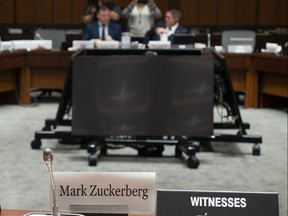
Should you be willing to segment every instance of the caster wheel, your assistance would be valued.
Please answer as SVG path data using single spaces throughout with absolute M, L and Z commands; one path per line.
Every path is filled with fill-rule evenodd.
M 195 142 L 192 142 L 193 147 L 194 147 L 196 152 L 200 152 L 201 148 L 201 143 L 199 142 L 193 141 Z M 204 144 L 205 146 L 205 143 Z
M 96 166 L 97 164 L 97 158 L 95 154 L 91 155 L 90 156 L 89 154 L 88 159 L 89 166 Z
M 189 168 L 194 168 L 194 169 L 198 168 L 198 167 L 200 163 L 199 159 L 198 159 L 194 156 L 190 156 L 187 161 L 187 164 Z
M 48 126 L 44 126 L 42 129 L 42 131 L 51 131 L 51 128 Z
M 31 143 L 31 148 L 34 149 L 40 149 L 40 148 L 42 144 L 40 140 L 33 140 Z
M 180 150 L 176 147 L 175 148 L 175 157 L 182 157 L 182 151 Z
M 91 154 L 95 154 L 96 152 L 96 148 L 95 144 L 91 144 L 89 145 L 88 145 L 87 149 L 87 153 Z
M 145 156 L 145 149 L 141 148 L 139 148 L 138 151 L 138 156 L 143 157 L 141 156 Z
M 256 144 L 253 146 L 252 153 L 254 156 L 259 156 L 261 152 L 261 150 L 260 145 Z
M 107 148 L 105 147 L 103 147 L 100 152 L 100 153 L 102 156 L 106 156 L 107 154 Z

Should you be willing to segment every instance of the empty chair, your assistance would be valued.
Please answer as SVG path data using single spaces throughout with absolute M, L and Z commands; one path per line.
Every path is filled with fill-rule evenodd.
M 34 39 L 39 40 L 52 40 L 52 48 L 56 49 L 60 49 L 63 48 L 63 43 L 65 43 L 66 39 L 66 35 L 65 30 L 61 29 L 37 29 L 34 34 Z
M 236 53 L 251 53 L 253 52 L 255 48 L 256 34 L 254 31 L 244 30 L 227 30 L 222 32 L 222 45 L 223 49 L 227 52 Z

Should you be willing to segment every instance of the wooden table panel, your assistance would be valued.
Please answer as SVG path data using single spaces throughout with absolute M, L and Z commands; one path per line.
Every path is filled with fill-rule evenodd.
M 18 52 L 4 52 L 0 54 L 0 102 L 1 104 L 6 103 L 16 103 L 17 101 L 16 95 L 18 94 L 18 84 L 19 76 L 20 72 L 25 65 L 25 60 L 26 52 L 20 51 Z
M 64 85 L 66 75 L 70 63 L 70 59 L 73 53 L 66 51 L 33 51 L 31 52 L 21 51 L 15 52 L 6 52 L 0 54 L 0 93 L 11 91 L 19 90 L 20 103 L 25 104 L 30 104 L 30 92 L 31 88 L 46 89 L 62 89 Z M 288 57 L 271 54 L 256 53 L 252 54 L 233 54 L 225 53 L 224 55 L 227 61 L 228 70 L 233 84 L 234 90 L 245 93 L 245 107 L 259 107 L 259 101 L 261 106 L 263 95 L 270 95 L 280 97 L 287 98 L 287 78 L 288 74 L 287 67 Z
M 1 216 L 23 216 L 25 214 L 33 212 L 37 212 L 35 211 L 27 210 L 10 210 L 2 209 L 2 211 L 0 213 Z M 154 216 L 156 215 L 140 214 L 136 214 L 138 215 L 133 214 L 129 214 L 129 216 Z M 38 212 L 43 212 L 43 211 L 36 211 Z M 44 213 L 45 212 L 47 211 L 44 211 Z
M 66 51 L 34 51 L 27 54 L 27 59 L 26 68 L 22 72 L 21 76 L 23 81 L 20 85 L 20 99 L 23 104 L 29 104 L 31 99 L 30 98 L 30 92 L 31 88 L 46 89 L 63 89 L 64 84 L 66 76 L 70 62 L 70 59 L 73 53 Z
M 255 54 L 253 61 L 254 68 L 257 72 L 259 77 L 260 88 L 259 86 L 260 107 L 266 106 L 266 103 L 269 107 L 273 105 L 287 108 L 288 90 L 288 56 L 280 56 L 273 54 Z M 276 101 L 278 96 L 282 98 L 281 102 L 279 103 Z M 269 96 L 275 96 L 274 97 Z
M 253 54 L 239 54 L 225 53 L 224 55 L 226 59 L 227 63 L 228 71 L 230 75 L 233 87 L 235 92 L 241 92 L 245 93 L 245 107 L 254 107 L 254 108 L 258 107 L 258 96 L 257 98 L 258 90 L 257 92 L 258 86 L 258 82 L 255 82 L 255 79 L 257 79 L 257 75 L 253 69 L 252 61 L 253 57 Z

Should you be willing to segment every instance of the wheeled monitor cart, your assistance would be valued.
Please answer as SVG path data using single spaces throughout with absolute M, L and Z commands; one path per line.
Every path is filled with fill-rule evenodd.
M 213 129 L 239 129 L 237 135 L 214 135 L 186 136 L 173 136 L 173 139 L 163 139 L 163 137 L 158 135 L 148 136 L 129 135 L 119 136 L 102 135 L 88 134 L 84 135 L 80 133 L 76 134 L 68 130 L 62 131 L 58 131 L 55 129 L 59 126 L 64 126 L 73 127 L 74 115 L 71 119 L 72 95 L 73 61 L 75 57 L 87 54 L 88 50 L 81 50 L 73 55 L 71 59 L 71 64 L 67 76 L 61 100 L 59 104 L 55 119 L 47 119 L 43 128 L 42 131 L 35 132 L 35 138 L 31 143 L 32 149 L 39 149 L 41 146 L 41 139 L 60 139 L 63 143 L 71 140 L 80 142 L 86 140 L 92 141 L 88 148 L 89 158 L 88 156 L 89 165 L 94 166 L 97 164 L 97 156 L 99 152 L 103 155 L 106 155 L 108 150 L 107 143 L 124 144 L 137 150 L 139 156 L 151 155 L 156 156 L 162 155 L 164 145 L 175 145 L 175 157 L 181 157 L 183 152 L 188 156 L 187 163 L 188 167 L 193 168 L 197 168 L 200 163 L 196 155 L 199 148 L 197 142 L 203 143 L 213 141 L 235 142 L 254 143 L 253 151 L 253 155 L 260 155 L 260 148 L 258 144 L 262 142 L 262 138 L 258 136 L 247 136 L 245 130 L 249 128 L 249 124 L 242 122 L 241 116 L 238 108 L 238 104 L 232 86 L 225 64 L 224 65 L 225 70 L 219 66 L 219 62 L 218 55 L 212 51 L 215 56 L 214 65 L 215 63 L 215 71 L 214 78 L 215 86 L 219 77 L 222 78 L 222 84 L 228 89 L 225 95 L 225 105 L 230 113 L 236 120 L 235 122 L 227 123 L 211 123 Z M 156 51 L 150 51 L 145 54 L 152 55 L 158 55 L 159 52 L 168 52 L 160 50 Z M 102 50 L 102 55 L 109 55 L 114 51 L 108 50 Z M 121 51 L 117 53 L 126 54 L 129 50 Z M 217 94 L 217 88 L 215 87 L 214 91 L 214 95 Z M 184 54 L 188 55 L 189 51 L 185 50 Z M 139 53 L 143 56 L 143 50 Z M 213 102 L 217 103 L 220 102 L 216 100 Z M 138 52 L 134 50 L 134 54 Z M 95 52 L 93 49 L 91 52 Z

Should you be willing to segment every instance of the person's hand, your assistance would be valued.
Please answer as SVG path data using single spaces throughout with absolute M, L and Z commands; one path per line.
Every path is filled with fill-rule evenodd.
M 113 40 L 111 36 L 110 35 L 106 35 L 105 40 L 108 41 L 112 41 Z
M 101 39 L 92 39 L 92 40 L 96 47 L 97 47 L 97 46 L 101 41 Z
M 137 0 L 132 0 L 130 4 L 131 6 L 135 6 L 137 4 Z
M 97 11 L 97 10 L 95 6 L 92 6 L 91 10 L 92 11 L 90 12 L 95 14 Z
M 168 31 L 164 28 L 156 28 L 155 31 L 157 34 L 164 34 L 162 33 L 168 34 Z

